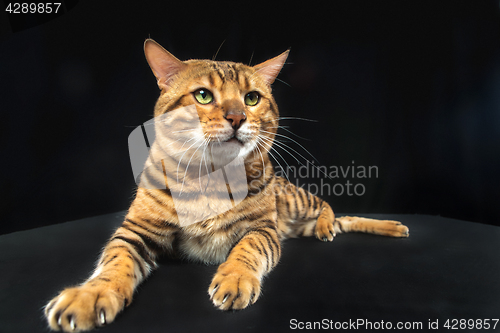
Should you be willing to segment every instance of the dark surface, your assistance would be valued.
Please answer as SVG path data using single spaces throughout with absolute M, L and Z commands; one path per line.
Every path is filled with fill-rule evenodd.
M 439 217 L 416 215 L 369 215 L 374 217 L 400 220 L 410 228 L 410 237 L 406 239 L 395 239 L 363 234 L 345 234 L 337 236 L 333 243 L 324 243 L 312 238 L 288 240 L 285 244 L 281 262 L 265 280 L 261 297 L 256 304 L 243 311 L 227 313 L 216 310 L 209 301 L 207 290 L 216 267 L 175 261 L 165 263 L 144 283 L 140 286 L 133 303 L 110 325 L 97 331 L 104 332 L 245 332 L 277 332 L 290 330 L 290 320 L 307 321 L 320 321 L 326 318 L 335 322 L 363 319 L 375 322 L 422 322 L 425 329 L 430 319 L 444 325 L 446 319 L 463 319 L 500 318 L 500 254 L 498 250 L 500 228 Z M 41 308 L 63 287 L 83 281 L 89 274 L 105 241 L 120 223 L 125 213 L 121 212 L 0 236 L 0 332 L 42 332 L 47 331 Z

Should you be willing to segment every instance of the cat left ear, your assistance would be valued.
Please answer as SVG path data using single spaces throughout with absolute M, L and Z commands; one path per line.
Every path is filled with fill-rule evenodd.
M 253 66 L 257 71 L 265 80 L 269 85 L 273 83 L 280 72 L 288 56 L 290 50 L 287 50 L 278 56 L 268 60 L 260 64 Z
M 168 52 L 160 45 L 152 39 L 147 39 L 144 44 L 144 50 L 147 61 L 155 76 L 156 76 L 158 85 L 161 90 L 166 90 L 170 85 L 173 77 L 186 68 L 187 65 Z

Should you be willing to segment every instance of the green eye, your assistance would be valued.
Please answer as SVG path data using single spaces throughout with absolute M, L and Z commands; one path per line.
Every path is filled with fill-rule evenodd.
M 246 93 L 244 100 L 246 105 L 250 106 L 254 106 L 259 102 L 260 96 L 257 92 L 251 92 L 247 94 Z
M 205 89 L 199 89 L 193 93 L 197 101 L 201 104 L 208 104 L 212 102 L 213 100 L 213 96 L 211 92 Z

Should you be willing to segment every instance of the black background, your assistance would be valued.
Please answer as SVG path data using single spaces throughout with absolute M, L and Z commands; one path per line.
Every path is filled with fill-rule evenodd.
M 137 126 L 151 118 L 158 91 L 155 79 L 147 65 L 142 50 L 144 40 L 150 36 L 181 59 L 213 57 L 222 43 L 216 59 L 256 64 L 291 48 L 290 56 L 279 78 L 273 86 L 282 117 L 302 117 L 318 121 L 284 120 L 280 123 L 305 140 L 284 132 L 302 145 L 324 166 L 378 166 L 378 176 L 367 179 L 309 179 L 307 182 L 362 183 L 366 190 L 364 195 L 323 195 L 337 212 L 431 214 L 496 225 L 500 224 L 495 212 L 500 195 L 500 1 L 351 1 L 262 3 L 161 1 L 109 1 L 83 0 L 66 5 L 66 14 L 37 26 L 22 31 L 12 24 L 3 11 L 0 15 L 0 106 L 1 210 L 0 234 L 126 209 L 134 196 L 134 184 L 127 147 L 128 134 Z M 300 160 L 312 158 L 291 140 L 285 140 Z M 288 156 L 289 163 L 298 166 L 296 161 Z

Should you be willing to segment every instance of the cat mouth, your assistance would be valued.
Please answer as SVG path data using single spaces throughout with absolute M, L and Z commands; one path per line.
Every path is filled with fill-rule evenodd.
M 234 135 L 233 135 L 228 139 L 223 142 L 231 143 L 235 143 L 239 144 L 243 146 L 244 144 L 243 142 Z

